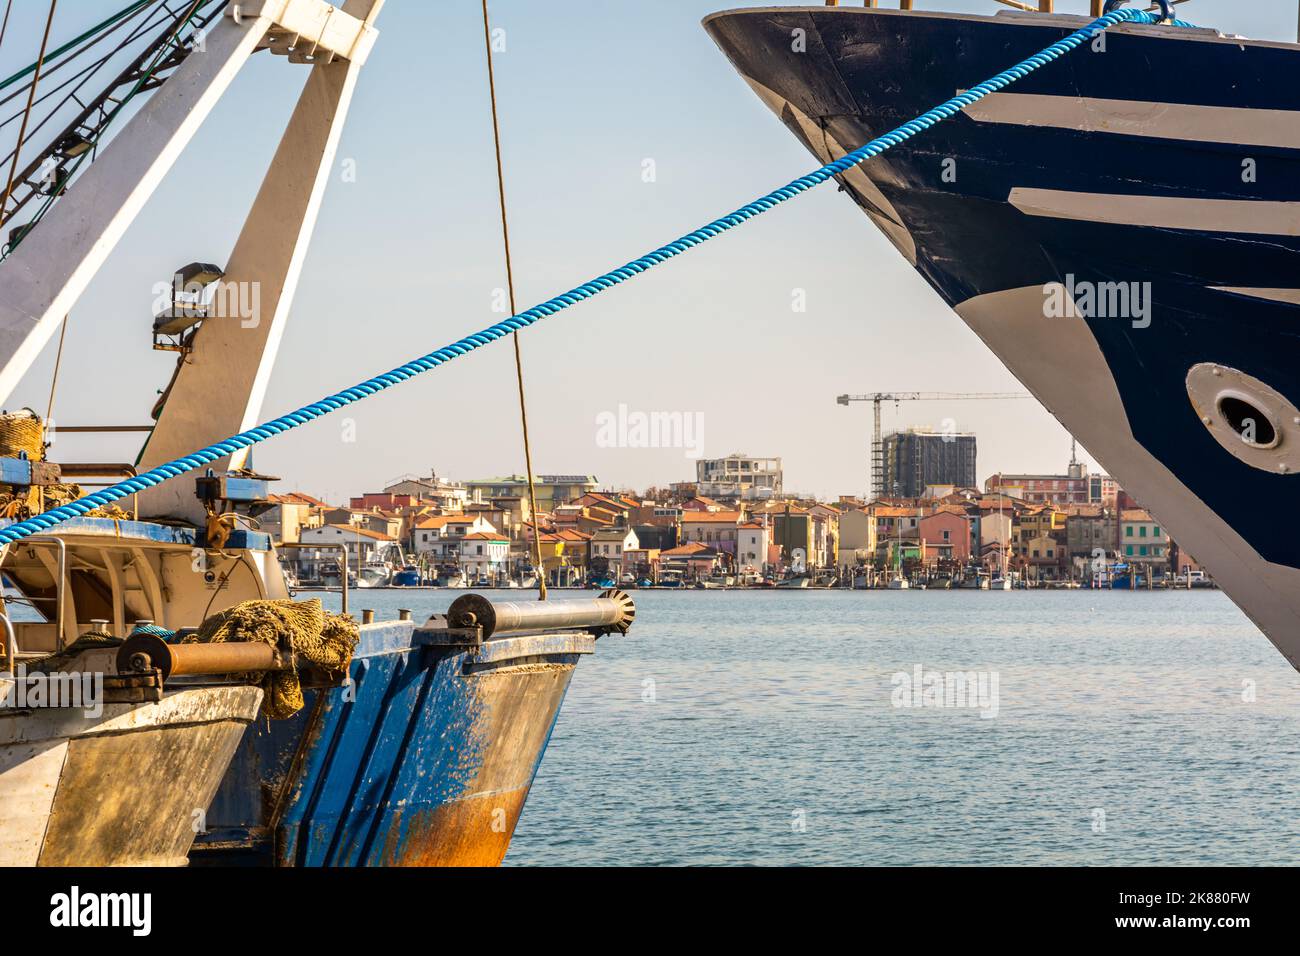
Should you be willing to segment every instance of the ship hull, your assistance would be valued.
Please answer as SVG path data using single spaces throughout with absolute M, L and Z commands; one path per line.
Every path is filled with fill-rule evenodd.
M 201 820 L 246 729 L 256 716 L 262 693 L 257 687 L 233 685 L 167 691 L 159 702 L 132 704 L 108 703 L 93 718 L 74 708 L 3 709 L 0 718 L 0 866 L 183 866 Z
M 1300 486 L 1300 347 L 1300 282 L 1300 91 L 1289 80 L 1300 65 L 1300 51 L 1293 45 L 1224 38 L 1210 31 L 1128 24 L 1107 31 L 1104 49 L 1088 45 L 838 179 L 845 190 L 938 293 L 1023 383 L 1215 579 L 1293 664 L 1300 668 L 1300 539 L 1278 531 L 1276 515 L 1261 503 L 1289 500 Z M 990 17 L 848 8 L 780 8 L 719 13 L 705 27 L 757 94 L 820 160 L 832 160 L 1049 45 L 1088 21 L 1030 14 Z M 1234 396 L 1273 433 L 1258 442 L 1227 401 Z
M 362 627 L 361 641 L 351 666 L 349 685 L 309 692 L 306 707 L 291 720 L 251 728 L 208 812 L 209 831 L 198 838 L 191 860 L 200 865 L 349 866 L 496 866 L 504 858 L 578 660 L 593 650 L 595 639 L 584 633 L 553 633 L 491 639 L 475 647 L 425 642 L 413 623 L 396 622 Z

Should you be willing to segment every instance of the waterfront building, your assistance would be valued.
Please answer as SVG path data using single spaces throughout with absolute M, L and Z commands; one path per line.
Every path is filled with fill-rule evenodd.
M 1071 505 L 1066 513 L 1066 534 L 1067 552 L 1076 576 L 1083 580 L 1091 574 L 1094 561 L 1112 559 L 1115 555 L 1119 540 L 1119 515 L 1112 509 L 1099 504 Z
M 302 530 L 320 527 L 324 524 L 323 512 L 330 507 L 324 502 L 299 492 L 291 492 L 286 494 L 272 494 L 268 497 L 273 507 L 258 515 L 259 529 L 270 535 L 275 543 L 299 543 Z
M 557 585 L 567 585 L 581 581 L 585 574 L 590 536 L 574 530 L 568 529 L 561 531 L 540 531 L 539 540 L 543 571 L 548 581 Z M 534 530 L 531 525 L 525 529 L 528 551 L 531 561 L 532 549 L 531 536 Z
M 680 520 L 680 538 L 682 542 L 696 542 L 703 543 L 716 550 L 735 556 L 737 548 L 737 531 L 742 518 L 741 511 L 695 511 L 684 512 Z
M 1069 565 L 1066 548 L 1056 537 L 1049 535 L 1040 535 L 1035 537 L 1022 539 L 1022 547 L 1018 549 L 1019 566 L 1028 570 L 1029 576 L 1037 580 L 1054 580 L 1066 577 Z
M 352 524 L 327 524 L 320 527 L 302 530 L 300 543 L 306 546 L 332 546 L 343 545 L 347 551 L 349 567 L 354 570 L 364 564 L 384 556 L 398 545 L 397 539 L 389 535 Z M 312 555 L 309 550 L 299 562 L 304 567 L 323 562 L 333 565 L 337 563 L 337 554 L 331 550 L 324 550 L 318 555 Z
M 999 473 L 989 478 L 984 485 L 987 492 L 1001 492 L 1031 503 L 1053 503 L 1063 506 L 1075 504 L 1098 504 L 1113 509 L 1117 508 L 1117 498 L 1121 490 L 1116 480 L 1106 475 L 1090 475 L 1086 464 L 1077 461 L 1070 464 L 1066 474 L 1021 474 Z
M 788 503 L 783 505 L 772 505 L 767 514 L 772 532 L 772 542 L 779 547 L 780 561 L 788 567 L 802 566 L 806 569 L 816 568 L 817 550 L 815 536 L 815 523 L 812 515 L 805 509 Z
M 740 525 L 737 530 L 737 569 L 741 571 L 750 568 L 759 573 L 763 573 L 770 561 L 771 537 L 768 527 L 762 521 L 749 521 Z
M 717 512 L 729 510 L 727 506 L 711 498 L 693 495 L 683 502 L 679 510 L 685 512 Z
M 668 550 L 679 545 L 679 527 L 675 521 L 669 524 L 635 524 L 633 529 L 637 536 L 638 541 L 643 549 Z
M 878 541 L 885 538 L 895 537 L 906 531 L 914 531 L 917 519 L 918 505 L 901 504 L 885 501 L 876 501 L 869 505 L 866 510 L 875 523 L 875 535 Z
M 730 556 L 698 541 L 685 543 L 677 547 L 661 553 L 661 571 L 678 571 L 691 578 L 701 578 L 726 568 Z
M 380 510 L 391 511 L 414 504 L 417 498 L 409 494 L 399 494 L 388 492 L 366 493 L 360 496 L 352 497 L 349 502 L 349 509 L 356 511 L 365 511 Z
M 971 559 L 972 524 L 964 509 L 947 505 L 936 508 L 918 520 L 917 527 L 925 562 L 929 564 L 936 560 L 948 560 L 964 565 Z
M 1150 572 L 1159 577 L 1169 566 L 1170 539 L 1166 532 L 1150 513 L 1143 509 L 1125 509 L 1119 516 L 1120 538 L 1120 559 L 1138 568 L 1144 577 Z
M 560 505 L 554 508 L 551 514 L 551 522 L 555 529 L 569 528 L 592 534 L 607 527 L 613 526 L 615 522 L 615 514 L 596 508 L 587 508 L 574 504 L 569 505 Z
M 495 583 L 508 575 L 510 542 L 506 536 L 495 532 L 472 532 L 459 540 L 459 565 L 470 582 L 482 580 Z
M 852 554 L 863 561 L 874 555 L 877 547 L 877 519 L 868 508 L 856 508 L 841 515 L 839 522 L 841 552 L 847 557 Z
M 595 476 L 585 475 L 537 475 L 534 480 L 538 510 L 551 511 L 556 507 L 574 502 L 589 492 L 595 491 L 599 484 Z M 528 498 L 528 484 L 526 476 L 511 475 L 503 477 L 471 480 L 464 483 L 472 501 L 487 501 L 497 497 L 516 496 Z
M 712 459 L 701 459 L 696 462 L 697 480 L 697 494 L 708 497 L 754 500 L 768 500 L 781 496 L 783 489 L 783 477 L 782 460 L 778 458 L 755 458 L 742 453 L 735 453 L 722 458 Z
M 973 486 L 976 482 L 976 436 L 971 433 L 940 432 L 916 428 L 887 434 L 882 442 L 884 491 L 890 496 L 917 499 L 923 496 L 927 487 L 932 485 Z
M 460 558 L 460 542 L 468 535 L 478 533 L 496 533 L 497 529 L 481 514 L 452 514 L 427 517 L 416 524 L 412 532 L 411 547 L 416 554 L 429 556 L 435 560 L 454 562 Z
M 808 511 L 813 520 L 813 529 L 814 567 L 834 568 L 839 566 L 839 523 L 841 516 L 840 511 L 831 505 L 820 503 L 815 503 L 809 506 Z
M 658 580 L 662 561 L 662 550 L 658 548 L 650 548 L 640 547 L 623 551 L 626 573 L 630 573 L 639 580 L 647 579 L 653 582 Z
M 447 512 L 462 511 L 470 500 L 469 491 L 463 483 L 450 481 L 439 477 L 433 469 L 427 478 L 409 474 L 394 480 L 384 487 L 384 493 L 396 495 L 407 495 L 420 502 L 433 505 Z
M 639 549 L 640 544 L 634 531 L 627 527 L 616 527 L 596 531 L 589 541 L 588 566 L 599 573 L 602 564 L 617 580 L 627 568 L 626 551 Z
M 1000 552 L 1009 553 L 1014 534 L 1014 512 L 1005 509 L 993 510 L 981 507 L 979 521 L 979 539 L 982 553 L 985 548 L 996 546 Z
M 1041 537 L 1059 538 L 1064 541 L 1066 533 L 1066 511 L 1049 504 L 1034 504 L 1023 510 L 1016 519 L 1017 537 L 1026 541 Z

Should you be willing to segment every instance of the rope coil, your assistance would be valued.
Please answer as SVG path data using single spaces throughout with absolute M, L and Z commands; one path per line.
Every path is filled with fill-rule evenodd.
M 645 255 L 529 309 L 375 377 L 218 442 L 64 505 L 0 530 L 0 545 L 7 545 L 125 497 L 133 495 L 314 420 L 419 375 L 605 291 L 683 253 L 885 152 L 1069 53 L 1119 22 L 1156 23 L 1159 17 L 1142 11 L 1122 8 L 1105 15 L 1009 69 L 965 91 L 898 128 L 724 216 Z

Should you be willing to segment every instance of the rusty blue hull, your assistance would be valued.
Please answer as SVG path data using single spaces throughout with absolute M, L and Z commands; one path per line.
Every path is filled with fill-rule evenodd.
M 454 634 L 396 622 L 363 626 L 348 685 L 308 692 L 307 705 L 291 720 L 256 724 L 247 734 L 207 814 L 206 830 L 197 840 L 190 860 L 197 865 L 357 866 L 498 865 L 504 857 L 578 660 L 594 649 L 595 637 L 578 631 L 494 638 L 466 645 Z

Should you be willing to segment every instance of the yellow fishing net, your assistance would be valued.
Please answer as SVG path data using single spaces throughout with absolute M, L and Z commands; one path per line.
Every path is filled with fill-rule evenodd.
M 304 706 L 304 699 L 297 670 L 298 659 L 304 660 L 334 675 L 345 675 L 359 638 L 358 624 L 349 616 L 324 611 L 318 598 L 300 602 L 289 600 L 252 600 L 243 602 L 207 618 L 195 634 L 186 637 L 182 643 L 261 641 L 292 653 L 295 660 L 292 669 L 267 674 L 264 681 L 264 713 L 273 720 L 290 717 Z

